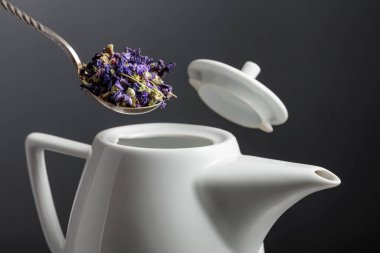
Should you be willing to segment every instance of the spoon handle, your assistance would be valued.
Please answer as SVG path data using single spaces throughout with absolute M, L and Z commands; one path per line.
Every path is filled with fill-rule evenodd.
M 74 64 L 77 70 L 78 70 L 80 65 L 82 64 L 77 54 L 67 41 L 66 41 L 60 36 L 49 28 L 43 25 L 42 24 L 31 17 L 23 11 L 13 5 L 7 1 L 5 0 L 0 0 L 0 3 L 3 8 L 19 18 L 26 23 L 31 26 L 44 35 L 50 39 L 59 46 L 63 49 L 70 58 Z

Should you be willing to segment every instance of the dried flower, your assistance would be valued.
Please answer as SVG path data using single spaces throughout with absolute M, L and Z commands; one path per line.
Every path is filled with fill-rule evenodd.
M 166 106 L 166 101 L 172 97 L 176 97 L 172 92 L 172 86 L 163 82 L 163 77 L 175 67 L 175 62 L 169 62 L 166 66 L 163 60 L 154 61 L 151 57 L 141 55 L 141 49 L 136 49 L 126 48 L 124 52 L 119 53 L 115 52 L 112 44 L 109 44 L 100 52 L 93 57 L 91 62 L 82 66 L 80 70 L 80 77 L 82 82 L 81 87 L 87 89 L 95 95 L 100 97 L 106 101 L 119 106 L 134 107 L 141 107 L 153 105 L 162 101 L 162 108 Z

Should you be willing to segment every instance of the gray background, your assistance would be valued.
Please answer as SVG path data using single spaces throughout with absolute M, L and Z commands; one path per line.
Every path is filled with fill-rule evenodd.
M 215 1 L 207 0 L 134 0 L 122 1 L 76 0 L 57 1 L 39 0 L 27 1 L 12 1 L 40 21 L 58 32 L 71 43 L 84 61 L 89 61 L 93 54 L 109 42 L 114 43 L 117 51 L 126 47 L 141 47 L 145 54 L 177 62 L 177 69 L 166 79 L 173 84 L 179 99 L 170 102 L 165 110 L 158 110 L 150 114 L 132 117 L 115 114 L 100 106 L 81 91 L 71 62 L 57 46 L 4 11 L 0 10 L 0 98 L 0 252 L 48 252 L 37 217 L 28 179 L 23 144 L 27 134 L 36 131 L 48 133 L 89 143 L 98 131 L 120 125 L 148 122 L 181 122 L 214 126 L 228 130 L 238 137 L 242 153 L 278 159 L 319 165 L 330 169 L 342 179 L 343 183 L 337 188 L 317 193 L 303 200 L 281 217 L 266 238 L 267 252 L 378 252 L 379 218 L 379 157 L 378 152 L 379 94 L 379 1 L 359 1 L 337 0 L 322 1 L 286 0 Z M 186 69 L 190 61 L 199 58 L 208 58 L 218 60 L 239 68 L 247 60 L 253 60 L 263 68 L 259 79 L 277 94 L 287 106 L 290 116 L 286 124 L 275 128 L 274 133 L 270 134 L 237 126 L 223 119 L 208 109 L 188 84 Z M 81 160 L 48 153 L 47 160 L 55 201 L 62 224 L 66 228 L 72 202 L 83 164 Z

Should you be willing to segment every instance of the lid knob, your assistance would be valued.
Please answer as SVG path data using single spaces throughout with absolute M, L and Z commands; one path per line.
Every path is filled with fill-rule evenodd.
M 260 72 L 261 72 L 261 68 L 255 63 L 250 61 L 246 61 L 242 68 L 242 72 L 243 72 L 249 76 L 254 79 L 256 79 Z

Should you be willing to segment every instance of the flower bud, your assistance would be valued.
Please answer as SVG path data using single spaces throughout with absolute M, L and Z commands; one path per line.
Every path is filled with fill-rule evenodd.
M 108 44 L 105 50 L 106 50 L 106 51 L 111 57 L 114 53 L 114 48 L 113 44 Z
M 128 88 L 127 93 L 130 97 L 135 97 L 135 95 L 136 95 L 134 90 L 132 88 Z

